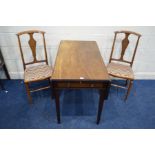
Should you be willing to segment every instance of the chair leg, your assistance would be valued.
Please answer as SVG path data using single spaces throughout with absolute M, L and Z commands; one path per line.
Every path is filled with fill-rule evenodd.
M 0 86 L 2 90 L 6 90 L 5 89 L 1 81 L 0 82 Z
M 30 93 L 29 84 L 27 83 L 25 83 L 27 93 L 28 97 L 30 103 L 32 103 L 32 98 Z
M 4 63 L 3 68 L 4 69 L 7 79 L 10 80 L 10 76 L 7 69 L 5 64 Z
M 125 99 L 124 100 L 126 101 L 130 92 L 131 88 L 133 84 L 133 80 L 130 80 L 129 83 L 128 89 L 126 95 L 125 94 Z
M 52 100 L 54 95 L 53 94 L 52 87 L 52 83 L 50 79 L 50 77 L 48 80 L 49 82 L 51 94 L 51 98 Z
M 128 84 L 128 80 L 125 80 L 125 86 L 129 85 Z

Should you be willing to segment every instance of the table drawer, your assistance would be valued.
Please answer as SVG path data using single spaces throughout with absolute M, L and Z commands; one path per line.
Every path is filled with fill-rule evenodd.
M 56 87 L 65 88 L 102 88 L 106 87 L 104 83 L 102 82 L 56 82 L 57 87 L 56 85 Z

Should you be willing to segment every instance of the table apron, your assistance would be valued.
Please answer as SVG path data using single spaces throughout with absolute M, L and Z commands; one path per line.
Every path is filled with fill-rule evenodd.
M 66 89 L 64 88 L 70 89 L 68 88 L 73 89 L 74 89 L 78 88 L 76 89 L 80 88 L 78 89 L 83 88 L 93 88 L 102 89 L 106 89 L 108 84 L 107 82 L 97 82 L 91 81 L 93 82 L 87 81 L 82 81 L 74 82 L 76 81 L 72 82 L 68 81 L 64 82 L 60 81 L 55 81 L 53 82 L 52 83 L 52 88 L 61 89 Z

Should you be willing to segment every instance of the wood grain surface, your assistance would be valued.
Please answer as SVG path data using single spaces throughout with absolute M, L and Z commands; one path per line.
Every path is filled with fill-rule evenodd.
M 98 47 L 96 42 L 94 41 L 61 41 L 60 44 L 57 55 L 55 63 L 54 70 L 52 76 L 52 80 L 84 80 L 88 81 L 93 80 L 95 81 L 100 80 L 104 81 L 107 80 L 109 81 L 109 76 L 105 65 L 102 58 Z

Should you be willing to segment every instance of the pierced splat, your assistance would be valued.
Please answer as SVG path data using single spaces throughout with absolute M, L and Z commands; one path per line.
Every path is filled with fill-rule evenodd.
M 122 42 L 122 48 L 120 60 L 124 60 L 123 59 L 125 53 L 126 48 L 127 49 L 129 42 L 128 38 L 130 34 L 129 33 L 125 33 L 125 37 Z
M 112 61 L 123 62 L 127 63 L 131 66 L 132 66 L 135 56 L 139 42 L 139 40 L 141 36 L 141 34 L 135 32 L 129 31 L 115 31 L 114 39 L 113 41 L 111 53 L 109 61 L 110 64 Z M 132 55 L 129 56 L 131 56 L 131 60 L 125 60 L 123 59 L 127 48 L 129 44 L 130 40 L 129 42 L 129 36 L 132 35 L 136 37 L 137 37 L 137 42 L 136 40 L 135 48 L 133 50 Z M 117 58 L 113 57 L 113 54 L 115 50 L 116 52 L 115 47 L 115 43 L 118 37 L 116 36 L 119 34 L 124 34 L 125 36 L 125 37 L 122 41 L 122 43 L 121 41 L 122 47 L 120 57 L 121 58 Z
M 36 55 L 36 40 L 34 40 L 33 35 L 33 33 L 28 34 L 30 35 L 30 39 L 29 42 L 28 42 L 30 47 L 32 51 L 33 59 L 34 57 L 34 62 L 37 62 Z

